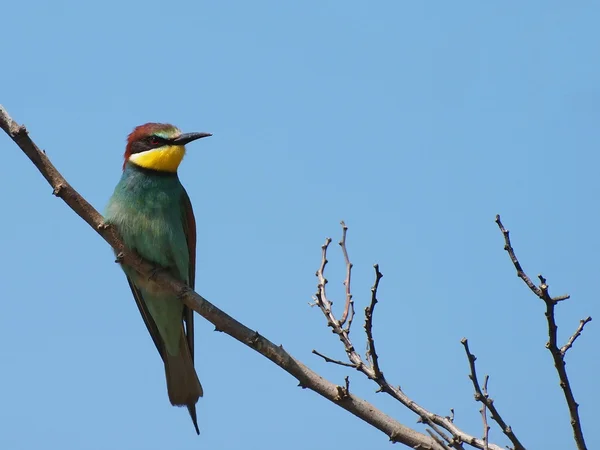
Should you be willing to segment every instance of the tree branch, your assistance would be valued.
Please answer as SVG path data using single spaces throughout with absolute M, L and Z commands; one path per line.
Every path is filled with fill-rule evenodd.
M 327 362 L 330 363 L 346 367 L 355 368 L 357 367 L 354 364 L 346 363 L 342 361 L 334 359 L 333 359 L 317 351 L 318 350 L 312 349 L 312 353 L 320 357 Z
M 484 431 L 483 438 L 485 445 L 483 450 L 487 450 L 489 449 L 488 445 L 489 441 L 489 432 L 490 428 L 488 424 L 487 417 L 487 410 L 486 403 L 482 403 L 482 407 L 480 411 L 482 416 L 483 427 Z M 482 391 L 485 398 L 489 398 L 487 387 L 489 378 L 487 374 L 484 379 L 484 383 Z
M 591 316 L 588 316 L 587 318 L 580 320 L 580 323 L 577 329 L 574 334 L 570 337 L 566 344 L 562 347 L 561 346 L 560 352 L 564 359 L 564 356 L 568 350 L 572 347 L 575 341 L 581 334 L 586 324 L 592 320 Z
M 463 338 L 461 342 L 464 348 L 468 358 L 470 369 L 470 373 L 469 377 L 473 384 L 475 391 L 475 400 L 480 402 L 489 409 L 492 418 L 500 427 L 502 431 L 510 440 L 514 446 L 514 450 L 525 450 L 525 448 L 520 442 L 509 425 L 507 425 L 496 408 L 492 400 L 487 394 L 487 375 L 484 386 L 485 392 L 483 392 L 479 383 L 475 366 L 476 356 L 470 352 L 467 339 Z M 486 431 L 484 440 L 486 449 L 488 448 L 487 435 L 487 420 L 485 416 L 485 409 L 482 407 L 482 414 Z
M 503 225 L 498 214 L 495 220 L 504 237 L 505 244 L 504 248 L 509 255 L 518 275 L 526 284 L 533 293 L 544 302 L 546 306 L 546 310 L 545 314 L 547 321 L 549 339 L 546 345 L 552 355 L 554 363 L 567 404 L 569 410 L 574 437 L 578 450 L 587 450 L 584 438 L 578 411 L 578 404 L 575 400 L 566 370 L 566 364 L 564 358 L 567 350 L 572 346 L 574 342 L 581 333 L 586 323 L 592 320 L 591 317 L 582 320 L 576 332 L 569 340 L 566 345 L 559 349 L 557 343 L 557 326 L 555 318 L 555 307 L 559 302 L 569 299 L 570 295 L 563 295 L 556 297 L 551 297 L 549 293 L 549 287 L 547 281 L 542 275 L 538 275 L 540 282 L 539 286 L 534 285 L 532 281 L 523 270 L 521 265 L 516 256 L 510 240 L 509 232 Z
M 344 311 L 339 323 L 343 326 L 348 318 L 347 332 L 350 332 L 350 329 L 354 315 L 354 304 L 351 291 L 351 275 L 353 264 L 350 262 L 346 245 L 346 236 L 348 228 L 343 220 L 341 223 L 343 229 L 342 238 L 339 244 L 343 253 L 346 266 L 346 278 L 344 282 L 346 297 Z
M 376 378 L 381 378 L 383 375 L 380 369 L 372 331 L 373 323 L 373 315 L 375 306 L 378 301 L 377 298 L 377 293 L 380 281 L 383 276 L 379 269 L 379 264 L 374 264 L 375 276 L 375 282 L 371 289 L 371 300 L 369 305 L 365 309 L 365 323 L 364 327 L 367 340 L 367 346 L 366 359 L 371 363 L 374 374 Z
M 376 383 L 379 387 L 378 392 L 385 392 L 418 416 L 420 421 L 430 427 L 438 436 L 437 442 L 441 439 L 446 442 L 446 446 L 459 450 L 463 449 L 463 443 L 482 450 L 487 443 L 464 432 L 453 423 L 453 418 L 439 416 L 427 410 L 408 397 L 400 388 L 389 383 L 380 369 L 372 332 L 372 318 L 374 307 L 377 302 L 377 292 L 382 275 L 377 264 L 374 266 L 376 275 L 374 284 L 371 290 L 371 303 L 365 310 L 365 331 L 367 335 L 367 362 L 365 362 L 355 349 L 348 332 L 334 315 L 332 309 L 333 302 L 328 299 L 326 292 L 327 280 L 324 273 L 327 262 L 327 251 L 332 238 L 327 238 L 321 249 L 321 262 L 316 274 L 318 280 L 317 285 L 317 291 L 314 297 L 315 304 L 319 307 L 327 320 L 327 324 L 338 337 L 344 346 L 350 365 Z M 489 450 L 503 450 L 499 446 L 492 444 L 487 444 Z M 342 221 L 344 243 L 347 228 Z M 442 430 L 447 431 L 451 436 L 446 435 Z
M 0 104 L 0 126 L 31 160 L 53 189 L 54 195 L 61 198 L 68 206 L 84 220 L 118 253 L 120 262 L 126 264 L 145 276 L 153 276 L 154 281 L 162 288 L 176 295 L 189 307 L 213 324 L 218 329 L 261 354 L 299 380 L 299 386 L 310 389 L 386 434 L 392 441 L 401 443 L 412 448 L 431 449 L 439 450 L 441 447 L 430 437 L 403 425 L 364 400 L 349 393 L 344 398 L 340 398 L 338 386 L 324 379 L 285 351 L 282 346 L 277 346 L 256 331 L 252 330 L 225 313 L 181 282 L 172 277 L 165 271 L 161 271 L 135 253 L 127 249 L 115 229 L 105 224 L 101 215 L 76 191 L 70 185 L 52 164 L 48 158 L 29 137 L 27 130 L 12 119 L 4 108 Z

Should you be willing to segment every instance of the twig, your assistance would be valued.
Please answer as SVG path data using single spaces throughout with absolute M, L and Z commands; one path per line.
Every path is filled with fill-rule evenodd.
M 521 266 L 521 265 L 516 256 L 513 248 L 510 241 L 509 232 L 502 224 L 499 215 L 496 215 L 496 222 L 500 229 L 503 234 L 505 240 L 505 244 L 504 249 L 509 255 L 517 272 L 517 276 L 523 280 L 526 284 L 537 296 L 541 296 L 541 292 L 538 287 L 534 285 L 530 278 L 526 275 Z
M 581 318 L 580 323 L 577 329 L 574 334 L 570 337 L 566 344 L 562 347 L 561 346 L 560 352 L 563 357 L 566 353 L 573 345 L 575 341 L 581 334 L 583 330 L 585 325 L 592 320 L 591 316 L 586 317 L 588 318 L 582 319 Z
M 446 418 L 452 422 L 454 422 L 455 412 L 453 408 L 451 408 L 450 411 L 450 416 L 446 416 Z
M 538 275 L 540 282 L 540 286 L 535 286 L 531 280 L 523 270 L 521 265 L 516 256 L 509 237 L 509 232 L 503 225 L 498 214 L 495 220 L 504 237 L 505 244 L 504 249 L 507 251 L 519 277 L 523 280 L 532 292 L 545 303 L 546 307 L 545 315 L 547 322 L 549 339 L 546 345 L 552 355 L 553 360 L 567 404 L 569 410 L 574 437 L 578 450 L 587 450 L 578 411 L 578 404 L 575 400 L 566 370 L 566 364 L 564 358 L 566 352 L 573 344 L 587 322 L 591 321 L 591 317 L 585 319 L 576 332 L 563 348 L 559 349 L 557 343 L 557 326 L 555 318 L 555 307 L 559 302 L 569 299 L 570 295 L 563 295 L 556 297 L 552 297 L 549 293 L 549 287 L 547 281 L 542 275 Z
M 470 369 L 470 373 L 469 377 L 471 380 L 475 390 L 475 400 L 480 402 L 488 408 L 491 414 L 492 419 L 498 424 L 505 435 L 507 436 L 514 446 L 514 450 L 525 450 L 525 448 L 520 442 L 514 433 L 511 427 L 507 425 L 496 408 L 491 398 L 482 392 L 477 376 L 476 368 L 475 366 L 476 356 L 470 352 L 467 339 L 463 338 L 461 342 L 464 348 L 468 358 Z M 484 448 L 487 448 L 488 444 L 487 439 L 484 438 L 485 442 Z M 487 420 L 484 425 L 487 427 Z M 487 376 L 486 378 L 486 386 L 487 384 Z
M 421 418 L 417 421 L 420 423 L 426 423 L 430 426 L 431 430 L 425 429 L 433 438 L 431 432 L 435 432 L 436 434 L 444 443 L 457 450 L 465 450 L 460 440 L 454 438 L 449 436 L 444 432 L 440 426 L 430 421 L 425 421 Z
M 351 362 L 354 366 L 358 367 L 364 364 L 360 357 L 356 353 L 350 340 L 348 330 L 343 328 L 340 322 L 333 313 L 332 308 L 332 303 L 328 298 L 326 294 L 326 289 L 327 279 L 325 278 L 324 271 L 328 262 L 327 257 L 327 251 L 332 238 L 327 238 L 321 248 L 321 263 L 316 273 L 318 281 L 317 287 L 317 291 L 314 296 L 315 303 L 321 310 L 327 319 L 328 325 L 339 338 L 344 345 L 347 354 Z
M 364 327 L 367 340 L 367 347 L 366 358 L 371 364 L 376 380 L 381 378 L 383 375 L 380 369 L 372 331 L 373 323 L 373 314 L 375 306 L 378 302 L 377 297 L 377 293 L 380 281 L 383 276 L 379 269 L 379 264 L 374 264 L 375 276 L 375 282 L 371 289 L 371 300 L 369 305 L 365 309 L 365 323 Z
M 394 442 L 398 442 L 412 448 L 439 449 L 439 445 L 430 437 L 403 425 L 364 400 L 351 394 L 341 402 L 337 400 L 338 392 L 336 385 L 326 380 L 297 360 L 280 346 L 278 346 L 225 313 L 164 270 L 156 273 L 154 280 L 164 290 L 178 296 L 185 304 L 209 321 L 218 329 L 261 354 L 297 379 L 301 387 L 310 389 L 338 405 L 392 438 Z M 126 248 L 116 230 L 112 227 L 106 226 L 101 215 L 76 191 L 71 187 L 46 156 L 32 141 L 24 127 L 16 123 L 0 104 L 0 126 L 13 140 L 30 159 L 61 199 L 111 245 L 120 256 L 120 261 L 148 278 L 158 268 Z
M 337 360 L 330 358 L 314 349 L 313 348 L 312 353 L 324 359 L 326 362 L 335 364 L 347 367 L 356 368 L 355 364 L 346 363 L 342 361 Z
M 327 252 L 331 239 L 327 238 L 321 249 L 321 262 L 319 268 L 316 272 L 317 282 L 317 291 L 314 297 L 314 302 L 321 310 L 327 321 L 327 326 L 331 328 L 333 333 L 338 336 L 343 345 L 351 365 L 358 371 L 377 383 L 379 387 L 377 391 L 386 393 L 417 415 L 421 422 L 429 426 L 455 449 L 462 449 L 462 443 L 466 443 L 471 446 L 480 449 L 484 449 L 484 441 L 466 433 L 455 425 L 451 419 L 433 413 L 425 409 L 410 398 L 402 391 L 400 387 L 391 385 L 386 379 L 379 367 L 372 331 L 372 315 L 374 306 L 377 302 L 377 291 L 381 277 L 378 266 L 375 266 L 376 278 L 372 291 L 371 303 L 369 307 L 370 313 L 370 323 L 365 322 L 365 329 L 369 328 L 370 339 L 373 343 L 368 345 L 371 352 L 370 360 L 376 360 L 369 363 L 364 361 L 355 349 L 348 332 L 332 312 L 332 303 L 327 297 L 325 287 L 327 283 L 324 272 L 327 262 Z M 488 444 L 489 450 L 503 450 L 498 445 Z M 440 429 L 446 430 L 451 436 L 445 435 Z M 392 441 L 395 436 L 391 436 Z
M 426 431 L 441 447 L 445 450 L 451 450 L 451 448 L 446 445 L 446 443 L 431 430 L 430 429 L 426 429 Z
M 350 393 L 349 388 L 350 384 L 348 375 L 345 378 L 345 385 L 343 386 L 336 386 L 338 391 L 338 401 L 340 401 L 344 400 L 348 398 Z
M 484 430 L 483 439 L 485 444 L 484 446 L 484 450 L 488 450 L 489 436 L 489 432 L 490 428 L 487 421 L 487 414 L 486 403 L 482 401 L 482 406 L 480 411 L 482 416 L 483 426 Z M 483 387 L 482 391 L 485 398 L 488 399 L 489 397 L 487 389 L 488 382 L 489 380 L 489 376 L 485 374 Z
M 346 237 L 348 228 L 344 221 L 340 221 L 343 229 L 341 241 L 339 243 L 343 253 L 346 267 L 346 279 L 344 280 L 345 292 L 346 295 L 344 311 L 340 321 L 340 325 L 343 326 L 348 318 L 347 332 L 349 333 L 354 315 L 354 306 L 353 297 L 351 291 L 351 274 L 353 265 L 349 259 L 346 243 Z

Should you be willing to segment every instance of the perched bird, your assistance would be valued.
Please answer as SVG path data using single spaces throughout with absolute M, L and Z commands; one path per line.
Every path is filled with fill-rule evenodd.
M 148 123 L 135 128 L 128 137 L 122 176 L 108 204 L 105 215 L 105 222 L 117 228 L 127 247 L 194 289 L 195 281 L 196 224 L 191 202 L 178 177 L 177 170 L 186 152 L 185 144 L 212 134 L 206 133 L 184 133 L 170 124 Z M 122 265 L 135 300 L 143 319 L 164 363 L 168 395 L 172 405 L 187 407 L 197 433 L 199 434 L 195 404 L 204 393 L 194 367 L 194 335 L 193 312 L 174 296 L 159 289 L 152 279 L 141 275 L 127 265 Z

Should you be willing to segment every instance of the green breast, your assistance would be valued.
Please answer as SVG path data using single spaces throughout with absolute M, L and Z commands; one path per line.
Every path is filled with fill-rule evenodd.
M 165 174 L 150 171 L 128 163 L 106 209 L 105 220 L 116 227 L 123 239 L 126 246 L 136 251 L 144 258 L 168 270 L 175 276 L 187 283 L 189 282 L 189 252 L 183 226 L 182 197 L 184 190 L 176 174 Z M 128 266 L 121 266 L 140 291 L 144 302 L 158 329 L 167 351 L 173 355 L 179 354 L 182 329 L 183 304 L 171 295 L 157 288 L 151 280 L 141 276 Z
M 136 251 L 145 258 L 165 268 L 169 268 L 181 280 L 188 282 L 189 258 L 187 243 L 182 221 L 183 214 L 181 201 L 184 191 L 176 174 L 159 173 L 143 169 L 128 163 L 106 209 L 105 218 L 107 222 L 116 226 L 128 247 Z

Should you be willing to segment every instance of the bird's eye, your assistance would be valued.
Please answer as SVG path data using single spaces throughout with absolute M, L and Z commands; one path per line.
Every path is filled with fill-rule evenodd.
M 150 143 L 153 145 L 158 145 L 162 143 L 162 141 L 159 137 L 155 136 L 152 136 L 150 139 Z

